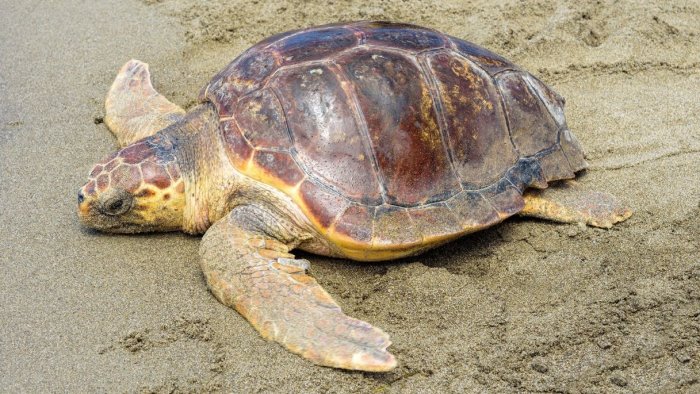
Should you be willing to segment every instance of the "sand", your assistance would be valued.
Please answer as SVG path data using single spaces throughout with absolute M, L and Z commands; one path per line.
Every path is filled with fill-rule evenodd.
M 652 1 L 411 1 L 387 0 L 371 5 L 347 1 L 215 1 L 207 3 L 191 0 L 91 2 L 69 1 L 0 3 L 0 290 L 0 387 L 7 392 L 79 391 L 156 392 L 206 391 L 279 392 L 700 392 L 700 181 L 700 2 L 659 3 Z M 589 187 L 606 190 L 625 199 L 637 213 L 629 220 L 609 231 L 518 218 L 417 257 L 390 264 L 360 264 L 306 255 L 312 262 L 312 273 L 349 314 L 372 323 L 391 333 L 400 367 L 388 374 L 370 374 L 317 367 L 260 338 L 245 320 L 210 296 L 197 265 L 198 238 L 179 234 L 114 236 L 82 230 L 75 215 L 76 194 L 93 163 L 116 148 L 116 142 L 101 122 L 104 95 L 119 66 L 133 57 L 150 63 L 156 88 L 180 106 L 193 106 L 199 87 L 240 52 L 263 37 L 292 28 L 351 19 L 387 19 L 419 23 L 477 43 L 505 55 L 550 84 L 567 99 L 568 123 L 585 148 L 591 168 L 580 181 Z

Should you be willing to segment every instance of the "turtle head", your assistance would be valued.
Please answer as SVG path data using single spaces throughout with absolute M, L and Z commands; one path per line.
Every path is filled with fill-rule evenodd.
M 169 138 L 157 134 L 138 141 L 109 156 L 95 166 L 90 173 L 88 181 L 78 192 L 78 215 L 85 226 L 107 232 L 128 233 L 181 230 L 183 223 L 185 201 L 184 184 L 175 155 L 175 146 Z

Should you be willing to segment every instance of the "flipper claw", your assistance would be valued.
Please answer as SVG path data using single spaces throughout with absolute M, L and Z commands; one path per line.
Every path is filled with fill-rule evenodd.
M 310 268 L 310 264 L 309 260 L 301 259 L 278 258 L 277 261 L 281 264 L 293 267 L 295 267 L 302 271 L 306 272 Z

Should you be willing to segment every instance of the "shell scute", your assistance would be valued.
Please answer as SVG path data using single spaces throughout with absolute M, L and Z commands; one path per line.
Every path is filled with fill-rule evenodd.
M 293 137 L 296 156 L 313 175 L 354 201 L 358 202 L 363 201 L 374 205 L 382 203 L 379 184 L 370 159 L 372 153 L 364 141 L 355 117 L 355 112 L 335 73 L 328 66 L 306 65 L 287 70 L 274 81 L 274 86 L 280 93 Z
M 555 122 L 561 127 L 565 127 L 566 123 L 564 115 L 564 109 L 565 99 L 558 94 L 539 80 L 530 74 L 524 73 L 523 77 L 530 87 L 539 97 L 550 113 L 554 118 Z
M 566 157 L 567 157 L 570 166 L 574 172 L 584 169 L 588 166 L 583 154 L 583 150 L 575 136 L 567 129 L 565 129 L 560 132 L 559 142 Z
M 453 37 L 449 37 L 450 40 L 453 46 L 460 54 L 477 63 L 479 66 L 490 74 L 494 75 L 505 70 L 518 70 L 519 68 L 503 57 L 473 43 Z
M 528 84 L 519 72 L 507 72 L 497 76 L 496 80 L 504 101 L 512 139 L 521 156 L 532 156 L 545 149 L 552 147 L 557 141 L 559 126 L 536 94 L 530 89 Z
M 431 239 L 448 237 L 451 235 L 457 234 L 462 230 L 462 226 L 452 210 L 444 202 L 440 202 L 419 207 L 414 207 L 409 209 L 409 213 L 414 224 L 418 232 L 422 235 L 425 242 L 429 242 Z
M 551 150 L 552 151 L 542 155 L 537 159 L 547 182 L 560 179 L 569 179 L 574 178 L 574 173 L 570 166 L 568 161 L 560 145 L 558 144 Z
M 221 118 L 233 116 L 233 107 L 236 103 L 238 98 L 262 87 L 268 78 L 278 67 L 276 51 L 269 49 L 264 49 L 253 47 L 237 58 L 219 73 L 205 89 L 202 93 L 202 100 L 208 100 L 214 103 Z
M 254 153 L 254 149 L 244 137 L 237 123 L 234 119 L 221 120 L 220 127 L 221 134 L 225 143 L 226 149 L 229 159 L 239 169 L 245 168 L 248 164 Z
M 345 71 L 353 87 L 367 126 L 369 136 L 386 192 L 387 203 L 400 206 L 414 206 L 430 201 L 433 196 L 445 196 L 460 188 L 458 180 L 452 170 L 448 155 L 444 146 L 432 97 L 422 72 L 417 64 L 401 54 L 378 50 L 358 50 L 338 61 Z
M 501 220 L 502 220 L 519 212 L 524 208 L 524 202 L 521 191 L 520 191 L 506 179 L 504 178 L 488 188 L 481 191 L 482 196 L 487 199 L 497 212 Z
M 287 149 L 291 147 L 291 142 L 287 128 L 287 124 L 284 112 L 275 94 L 269 89 L 263 89 L 247 96 L 240 100 L 236 106 L 234 113 L 234 117 L 244 135 L 251 145 L 258 148 L 278 148 Z
M 346 210 L 337 220 L 334 227 L 334 231 L 338 234 L 350 238 L 356 242 L 368 244 L 371 242 L 372 236 L 375 207 L 361 204 L 351 204 Z
M 253 160 L 254 164 L 265 173 L 268 180 L 278 183 L 278 186 L 290 187 L 296 185 L 304 179 L 305 175 L 291 156 L 287 153 L 279 151 L 266 151 L 260 150 L 255 152 Z
M 412 221 L 407 208 L 387 205 L 383 205 L 376 208 L 374 220 L 374 226 L 372 244 L 377 246 L 384 245 L 393 245 L 412 244 L 419 243 L 422 239 L 422 234 L 417 230 Z
M 317 221 L 324 228 L 328 228 L 335 220 L 338 216 L 344 212 L 350 203 L 338 194 L 326 189 L 312 181 L 307 179 L 300 185 L 299 193 L 302 200 L 311 214 L 313 219 Z
M 453 157 L 455 167 L 465 188 L 473 190 L 488 186 L 500 178 L 505 170 L 517 161 L 518 155 L 512 145 L 498 91 L 491 78 L 482 70 L 463 57 L 445 51 L 427 55 L 427 60 L 435 76 L 446 123 L 446 134 Z
M 542 189 L 547 187 L 547 183 L 538 159 L 534 158 L 522 158 L 512 167 L 505 173 L 504 178 L 509 181 L 512 185 L 522 193 L 526 187 L 530 187 L 530 186 Z
M 381 46 L 393 47 L 413 51 L 418 51 L 445 47 L 447 43 L 446 37 L 439 32 L 409 24 L 401 24 L 386 22 L 363 22 L 352 26 L 364 33 L 366 43 Z
M 446 205 L 451 209 L 455 216 L 459 218 L 463 230 L 469 230 L 476 231 L 499 222 L 501 220 L 498 214 L 494 209 L 491 203 L 478 191 L 465 191 L 458 194 L 452 198 L 446 201 Z
M 353 47 L 358 44 L 358 39 L 353 31 L 341 26 L 333 26 L 316 29 L 313 29 L 303 34 L 293 34 L 280 40 L 274 44 L 274 48 L 278 51 L 280 56 L 282 65 L 286 65 L 315 60 L 324 59 L 341 51 Z

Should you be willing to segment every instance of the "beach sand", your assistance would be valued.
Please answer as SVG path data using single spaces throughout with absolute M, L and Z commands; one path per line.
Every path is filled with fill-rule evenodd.
M 182 392 L 186 391 L 285 392 L 700 392 L 700 22 L 700 2 L 608 1 L 382 1 L 371 5 L 347 1 L 222 1 L 169 0 L 97 2 L 67 0 L 58 2 L 1 2 L 0 7 L 0 275 L 0 390 L 8 392 Z M 119 67 L 132 57 L 149 63 L 157 90 L 179 105 L 191 108 L 201 87 L 237 54 L 264 37 L 293 28 L 354 19 L 384 19 L 418 23 L 476 43 L 504 55 L 541 78 L 567 99 L 567 122 L 584 147 L 591 167 L 579 181 L 591 188 L 609 191 L 627 201 L 636 214 L 610 231 L 515 218 L 492 229 L 464 238 L 423 255 L 388 264 L 360 264 L 308 255 L 312 273 L 348 313 L 384 329 L 392 338 L 398 369 L 381 375 L 318 367 L 261 338 L 244 319 L 209 294 L 197 264 L 198 237 L 177 234 L 122 236 L 99 234 L 81 228 L 76 217 L 76 195 L 93 163 L 117 148 L 115 140 L 101 122 L 105 94 Z

